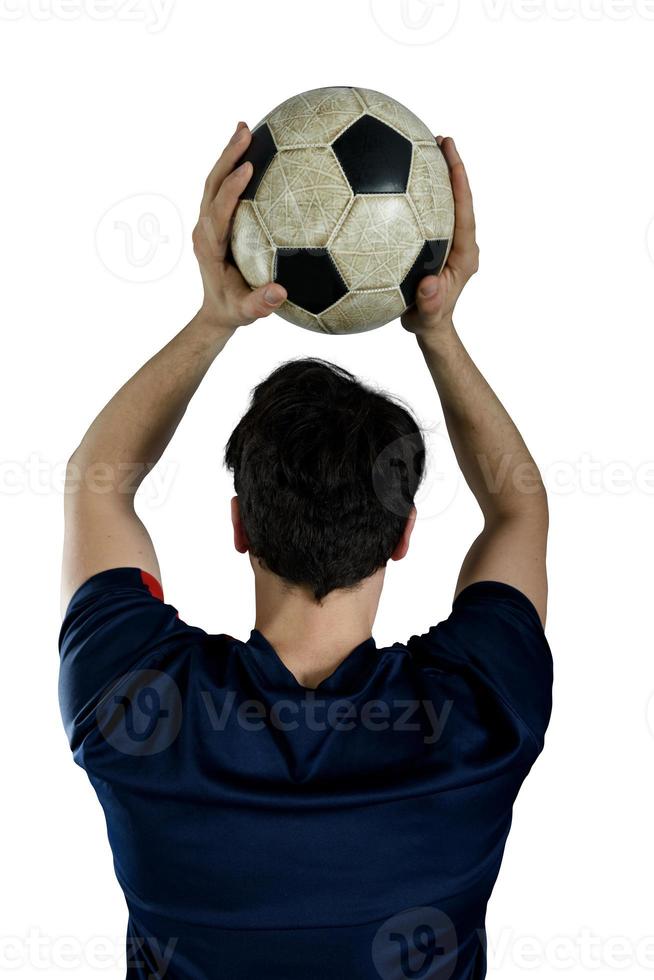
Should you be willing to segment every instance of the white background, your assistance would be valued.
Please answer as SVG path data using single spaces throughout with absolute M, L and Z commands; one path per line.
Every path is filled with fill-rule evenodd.
M 0 80 L 3 96 L 0 201 L 0 300 L 5 337 L 2 364 L 2 571 L 3 623 L 1 868 L 0 969 L 18 977 L 118 977 L 126 911 L 113 874 L 103 815 L 85 776 L 72 762 L 60 721 L 56 694 L 63 465 L 89 422 L 122 381 L 194 315 L 201 291 L 189 239 L 206 173 L 240 117 L 254 125 L 270 108 L 294 93 L 321 85 L 353 84 L 382 90 L 408 105 L 438 133 L 454 135 L 467 165 L 476 201 L 482 268 L 461 300 L 456 323 L 471 352 L 519 424 L 546 477 L 551 507 L 549 637 L 556 664 L 555 706 L 546 746 L 518 800 L 502 871 L 488 911 L 490 977 L 646 977 L 654 966 L 653 872 L 654 772 L 651 561 L 654 484 L 651 389 L 654 234 L 654 137 L 652 126 L 654 3 L 643 0 L 485 0 L 465 3 L 386 0 L 235 2 L 108 0 L 0 0 Z M 442 434 L 437 399 L 416 343 L 398 324 L 350 338 L 313 335 L 276 319 L 240 331 L 216 363 L 145 493 L 141 511 L 157 544 L 167 597 L 188 621 L 243 637 L 254 623 L 250 565 L 232 549 L 228 504 L 231 488 L 220 454 L 254 384 L 284 358 L 313 354 L 327 357 L 408 400 L 432 432 L 431 488 L 419 502 L 423 514 L 406 561 L 390 566 L 375 633 L 379 645 L 401 640 L 446 616 L 459 564 L 480 523 Z

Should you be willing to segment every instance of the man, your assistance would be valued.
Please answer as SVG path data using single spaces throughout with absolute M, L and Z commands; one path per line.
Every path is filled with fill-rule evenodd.
M 256 624 L 247 642 L 188 626 L 164 600 L 155 549 L 133 506 L 140 479 L 157 463 L 203 377 L 236 329 L 276 310 L 286 295 L 274 282 L 252 292 L 227 258 L 232 216 L 252 171 L 250 163 L 234 169 L 252 136 L 241 123 L 207 180 L 194 242 L 204 285 L 203 307 L 186 327 L 118 392 L 93 423 L 70 460 L 63 572 L 64 621 L 60 639 L 62 713 L 76 761 L 85 768 L 104 808 L 117 876 L 129 906 L 127 976 L 204 980 L 369 980 L 373 978 L 480 978 L 485 975 L 484 916 L 510 826 L 512 802 L 543 745 L 551 707 L 552 660 L 545 637 L 547 500 L 538 471 L 516 427 L 469 357 L 452 324 L 455 302 L 479 263 L 472 200 L 465 170 L 452 139 L 438 139 L 450 169 L 456 204 L 455 240 L 445 271 L 425 278 L 402 326 L 416 337 L 437 390 L 460 467 L 483 512 L 484 528 L 463 561 L 450 617 L 421 636 L 380 650 L 371 635 L 388 561 L 405 557 L 417 517 L 413 501 L 425 461 L 419 428 L 407 410 L 336 367 L 314 359 L 284 364 L 256 388 L 249 411 L 230 437 L 225 458 L 236 480 L 232 512 L 235 548 L 250 557 L 256 588 Z M 88 477 L 99 463 L 114 476 L 114 488 L 95 494 Z

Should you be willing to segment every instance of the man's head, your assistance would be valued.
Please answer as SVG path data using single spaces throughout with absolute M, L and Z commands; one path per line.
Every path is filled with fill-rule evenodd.
M 226 466 L 233 471 L 242 545 L 262 566 L 291 585 L 306 587 L 318 601 L 334 590 L 351 588 L 406 552 L 415 515 L 414 498 L 423 476 L 425 457 L 424 441 L 418 424 L 408 409 L 387 395 L 366 386 L 344 369 L 321 359 L 292 360 L 280 366 L 254 389 L 249 409 L 230 436 L 225 453 Z

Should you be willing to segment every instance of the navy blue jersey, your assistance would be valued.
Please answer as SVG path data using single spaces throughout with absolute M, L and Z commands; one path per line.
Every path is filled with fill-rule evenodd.
M 313 691 L 300 686 L 258 629 L 244 641 L 186 625 L 151 577 L 135 568 L 117 568 L 95 575 L 79 588 L 69 605 L 61 631 L 60 703 L 66 731 L 77 763 L 85 769 L 103 807 L 117 876 L 128 905 L 127 974 L 131 978 L 168 977 L 174 980 L 466 980 L 485 976 L 484 925 L 486 906 L 499 870 L 517 791 L 542 748 L 551 710 L 552 658 L 536 609 L 520 591 L 496 582 L 475 583 L 460 593 L 447 619 L 405 643 L 379 648 L 372 637 L 358 645 L 331 675 Z

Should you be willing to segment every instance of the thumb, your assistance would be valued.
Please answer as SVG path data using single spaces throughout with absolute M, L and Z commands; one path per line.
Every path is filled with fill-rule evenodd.
M 416 296 L 416 304 L 421 315 L 426 316 L 433 316 L 439 312 L 443 304 L 445 293 L 444 286 L 439 276 L 430 275 L 422 279 L 419 284 Z
M 271 282 L 263 286 L 251 291 L 244 299 L 242 307 L 243 316 L 249 320 L 255 320 L 269 315 L 281 306 L 286 299 L 287 293 L 283 286 L 277 283 Z

